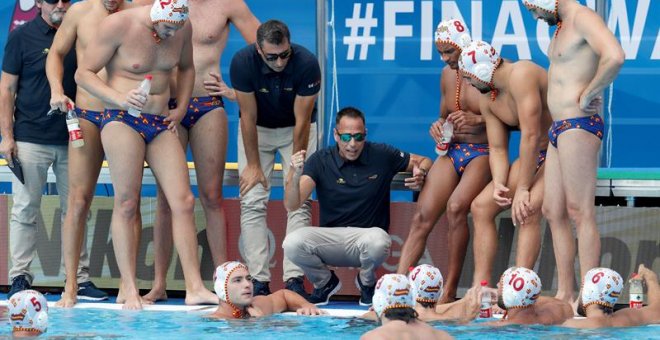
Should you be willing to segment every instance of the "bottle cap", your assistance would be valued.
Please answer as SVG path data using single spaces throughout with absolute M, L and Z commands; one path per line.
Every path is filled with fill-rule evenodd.
M 482 280 L 484 281 L 481 281 L 480 285 L 483 287 L 487 286 L 488 285 L 488 281 L 486 280 Z
M 150 74 L 147 74 L 145 77 L 145 79 L 152 80 L 153 78 L 154 77 Z
M 71 102 L 67 102 L 67 109 L 69 110 L 73 110 L 74 108 L 72 103 Z

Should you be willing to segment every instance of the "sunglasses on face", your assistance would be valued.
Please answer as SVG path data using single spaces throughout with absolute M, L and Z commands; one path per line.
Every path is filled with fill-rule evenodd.
M 59 2 L 61 1 L 63 3 L 68 3 L 72 0 L 43 0 L 44 2 L 49 4 L 51 5 L 55 5 Z
M 353 139 L 357 142 L 361 142 L 365 140 L 366 136 L 366 133 L 357 133 L 353 134 L 347 133 L 338 133 L 340 140 L 347 143 L 351 141 L 351 139 Z
M 264 59 L 269 62 L 273 62 L 279 59 L 285 60 L 289 58 L 291 55 L 292 51 L 290 47 L 289 49 L 281 53 L 277 54 L 264 54 Z

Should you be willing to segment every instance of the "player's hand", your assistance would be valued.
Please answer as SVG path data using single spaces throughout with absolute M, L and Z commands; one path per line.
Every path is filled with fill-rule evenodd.
M 311 306 L 307 306 L 299 308 L 296 310 L 297 315 L 313 316 L 324 315 L 328 313 L 320 309 L 313 305 L 309 305 Z
M 511 208 L 511 213 L 514 226 L 524 225 L 528 217 L 532 215 L 533 211 L 530 202 L 530 192 L 526 189 L 517 189 L 514 196 Z
M 240 195 L 243 196 L 253 188 L 256 184 L 261 183 L 265 190 L 268 188 L 268 182 L 265 177 L 260 167 L 255 165 L 247 165 L 240 176 L 239 183 Z
M 463 127 L 469 126 L 473 126 L 478 125 L 483 123 L 482 117 L 473 113 L 468 111 L 459 110 L 449 114 L 447 120 L 451 121 L 454 125 L 454 130 L 462 130 Z
M 174 110 L 170 110 L 168 111 L 168 115 L 165 119 L 164 117 L 164 122 L 168 124 L 168 125 L 167 129 L 174 133 L 178 135 L 177 128 L 178 125 L 185 115 L 185 111 L 179 112 L 175 109 Z
M 295 178 L 299 178 L 302 174 L 304 166 L 304 164 L 306 156 L 306 150 L 300 150 L 291 156 L 291 159 L 290 164 L 291 168 L 294 172 L 294 176 Z
M 53 93 L 51 94 L 50 105 L 51 111 L 54 110 L 59 110 L 63 112 L 67 112 L 68 110 L 68 104 L 70 103 L 73 108 L 76 104 L 69 98 L 65 95 L 63 94 L 59 94 Z
M 121 105 L 124 109 L 128 110 L 130 108 L 136 109 L 141 111 L 147 101 L 148 94 L 146 94 L 142 89 L 137 88 L 129 91 L 126 96 L 123 102 Z
M 510 189 L 505 186 L 504 185 L 499 183 L 495 183 L 494 185 L 493 196 L 494 199 L 497 204 L 502 207 L 506 207 L 512 203 L 511 199 L 505 196 L 510 190 Z
M 442 126 L 445 120 L 446 119 L 440 118 L 432 124 L 430 128 L 429 133 L 437 144 L 442 144 L 443 130 Z
M 203 81 L 204 87 L 210 96 L 221 96 L 230 100 L 231 101 L 236 101 L 236 96 L 235 92 L 232 88 L 228 87 L 219 74 L 214 72 L 209 72 L 209 78 Z
M 583 112 L 589 115 L 599 114 L 601 112 L 601 108 L 603 103 L 603 99 L 601 95 L 596 95 L 591 101 L 587 103 L 586 107 L 582 108 L 582 103 L 580 103 Z

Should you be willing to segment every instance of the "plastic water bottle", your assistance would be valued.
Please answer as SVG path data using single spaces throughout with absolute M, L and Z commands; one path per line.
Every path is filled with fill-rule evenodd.
M 635 273 L 633 273 L 632 277 L 629 281 L 630 286 L 629 287 L 629 307 L 633 309 L 638 309 L 643 307 L 643 303 L 644 297 L 642 281 L 640 277 Z
M 479 316 L 481 318 L 491 318 L 492 316 L 492 297 L 490 293 L 486 294 L 482 294 L 481 300 L 481 304 Z M 485 281 L 485 280 L 480 282 L 482 289 L 482 290 L 488 286 L 488 281 Z
M 437 144 L 435 151 L 438 156 L 442 156 L 446 155 L 449 147 L 449 144 L 453 135 L 454 127 L 452 121 L 445 120 L 442 126 L 443 130 L 443 136 L 440 144 Z
M 77 148 L 84 146 L 84 141 L 82 131 L 79 124 L 79 120 L 77 115 L 71 103 L 68 103 L 67 108 L 66 122 L 69 135 L 69 140 L 72 147 Z
M 148 74 L 147 74 L 144 79 L 140 84 L 138 88 L 146 97 L 149 94 L 151 85 L 152 77 L 152 75 Z M 135 117 L 139 117 L 141 113 L 141 110 L 137 109 L 131 107 L 131 108 L 128 109 L 128 114 Z

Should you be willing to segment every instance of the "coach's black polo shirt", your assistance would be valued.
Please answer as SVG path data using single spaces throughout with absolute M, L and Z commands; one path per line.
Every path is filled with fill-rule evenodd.
M 7 73 L 18 76 L 18 84 L 15 101 L 14 124 L 14 137 L 16 141 L 53 145 L 66 145 L 68 141 L 68 134 L 64 116 L 58 115 L 47 116 L 51 94 L 45 68 L 46 59 L 54 38 L 56 30 L 45 22 L 39 14 L 37 17 L 10 33 L 5 49 L 2 70 Z M 76 56 L 73 47 L 64 60 L 63 86 L 65 94 L 70 98 L 75 99 L 76 87 L 74 76 L 76 69 Z
M 315 181 L 317 198 L 320 206 L 320 227 L 380 227 L 387 231 L 389 227 L 390 186 L 393 178 L 398 172 L 405 171 L 409 163 L 410 155 L 386 144 L 372 143 L 367 141 L 361 154 L 357 160 L 350 162 L 341 158 L 336 145 L 315 152 L 305 163 L 303 174 L 311 177 Z
M 296 95 L 305 96 L 313 95 L 319 92 L 321 83 L 321 73 L 317 59 L 312 53 L 301 45 L 291 44 L 292 55 L 283 71 L 276 72 L 269 68 L 258 53 L 254 43 L 238 51 L 232 59 L 230 70 L 230 77 L 233 88 L 241 92 L 254 93 L 257 104 L 257 125 L 268 128 L 277 128 L 295 126 L 295 118 L 293 108 Z M 311 122 L 316 122 L 316 104 L 312 113 Z

